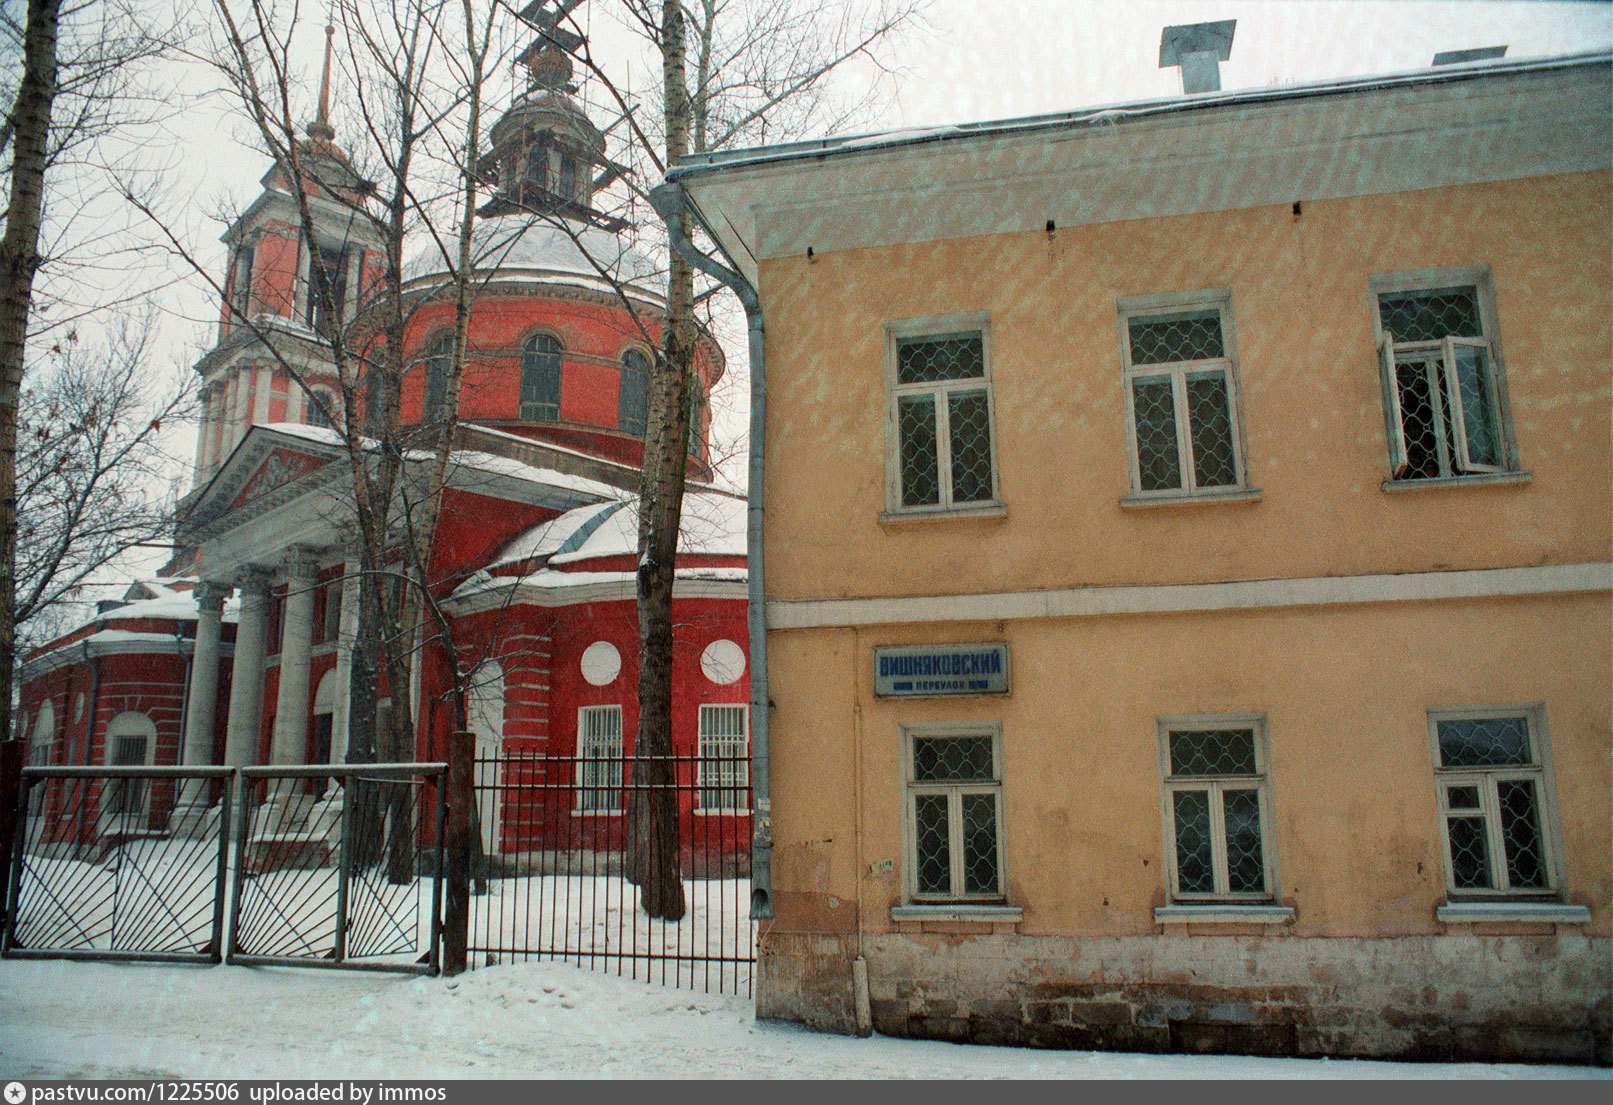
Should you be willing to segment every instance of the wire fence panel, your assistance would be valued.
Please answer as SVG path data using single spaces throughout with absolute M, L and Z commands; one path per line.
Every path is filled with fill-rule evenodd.
M 8 957 L 32 957 L 219 962 L 222 938 L 226 853 L 223 839 L 178 816 L 179 808 L 230 810 L 233 790 L 233 769 L 133 767 L 71 768 L 28 767 L 22 770 L 18 833 L 12 860 L 3 950 Z
M 706 755 L 663 756 L 651 769 L 598 740 L 578 756 L 515 753 L 475 761 L 479 856 L 473 867 L 468 950 L 471 967 L 531 959 L 555 959 L 642 980 L 717 993 L 750 994 L 755 961 L 755 925 L 750 919 L 751 799 L 749 757 L 736 742 L 711 742 Z M 675 919 L 651 918 L 641 906 L 651 870 L 670 872 L 681 889 L 682 914 Z
M 440 764 L 243 768 L 243 801 L 237 837 L 228 962 L 436 972 L 440 934 L 444 766 Z

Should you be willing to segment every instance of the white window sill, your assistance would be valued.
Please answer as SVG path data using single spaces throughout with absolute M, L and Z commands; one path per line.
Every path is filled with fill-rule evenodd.
M 1440 921 L 1462 923 L 1500 921 L 1523 922 L 1547 922 L 1561 924 L 1587 924 L 1591 919 L 1591 912 L 1587 906 L 1546 902 L 1454 902 L 1436 907 L 1436 916 Z
M 917 510 L 913 509 L 885 511 L 879 515 L 880 524 L 902 524 L 932 520 L 954 520 L 999 518 L 1007 516 L 1006 506 L 998 503 L 957 508 Z
M 749 816 L 751 812 L 749 809 L 729 808 L 697 808 L 692 811 L 694 816 L 727 816 L 732 817 Z
M 1119 504 L 1124 509 L 1134 509 L 1173 506 L 1203 506 L 1221 503 L 1258 501 L 1263 494 L 1259 488 L 1241 488 L 1232 490 L 1185 493 L 1157 494 L 1145 494 L 1133 493 L 1120 499 Z
M 985 904 L 973 905 L 965 903 L 943 903 L 939 904 L 912 904 L 892 907 L 889 914 L 893 920 L 926 921 L 981 921 L 1001 923 L 1020 923 L 1023 910 L 1019 907 Z
M 1273 905 L 1217 903 L 1201 905 L 1180 904 L 1158 907 L 1154 909 L 1154 921 L 1162 924 L 1223 923 L 1258 924 L 1283 924 L 1292 923 L 1296 911 L 1291 907 Z
M 1527 483 L 1532 479 L 1532 471 L 1523 470 L 1511 472 L 1474 474 L 1450 477 L 1415 479 L 1389 479 L 1382 482 L 1382 490 L 1389 492 L 1400 492 L 1426 488 L 1445 488 Z

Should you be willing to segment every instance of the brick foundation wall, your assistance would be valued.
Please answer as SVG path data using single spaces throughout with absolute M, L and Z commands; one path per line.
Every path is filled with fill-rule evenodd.
M 1162 935 L 1105 937 L 915 934 L 864 934 L 873 1025 L 880 1034 L 994 1044 L 1145 1051 L 1220 1052 L 1266 1055 L 1613 1063 L 1613 950 L 1608 939 L 1565 929 L 1534 935 L 1455 933 L 1387 938 Z M 757 1015 L 837 1032 L 854 1032 L 851 965 L 856 939 L 850 935 L 766 934 L 759 955 Z

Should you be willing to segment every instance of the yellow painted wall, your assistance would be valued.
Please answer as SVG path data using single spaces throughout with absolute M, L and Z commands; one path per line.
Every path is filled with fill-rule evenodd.
M 764 262 L 761 281 L 768 326 L 767 586 L 770 600 L 956 593 L 1120 583 L 1164 583 L 1600 561 L 1610 557 L 1610 346 L 1613 173 L 1590 173 L 1304 204 L 1300 217 L 1283 206 L 842 252 Z M 1484 264 L 1491 267 L 1518 454 L 1532 478 L 1525 484 L 1384 492 L 1388 461 L 1368 277 L 1389 272 Z M 1231 288 L 1248 473 L 1263 495 L 1258 502 L 1125 510 L 1127 431 L 1116 315 L 1117 297 L 1212 288 Z M 884 523 L 886 434 L 882 323 L 962 311 L 989 311 L 1002 520 Z
M 763 263 L 762 292 L 768 320 L 767 592 L 770 600 L 954 594 L 1107 584 L 1150 584 L 1578 563 L 1613 559 L 1610 453 L 1612 174 L 1596 173 L 1303 204 L 1117 224 L 833 253 Z M 1151 910 L 1166 901 L 1155 716 L 1217 712 L 1266 714 L 1280 901 L 1297 907 L 1296 934 L 1385 935 L 1443 932 L 1433 913 L 1445 895 L 1426 709 L 1545 702 L 1571 902 L 1593 907 L 1592 933 L 1610 933 L 1613 765 L 1610 602 L 1607 593 L 1186 614 L 769 632 L 777 930 L 836 932 L 864 929 L 887 932 L 901 892 L 900 723 L 971 718 L 1003 724 L 1010 903 L 1024 907 L 1024 934 L 1155 932 Z M 1382 491 L 1388 463 L 1368 278 L 1376 273 L 1490 265 L 1523 484 Z M 1122 510 L 1129 483 L 1116 298 L 1212 287 L 1231 288 L 1248 471 L 1259 501 Z M 989 311 L 1002 518 L 886 523 L 883 322 L 964 311 Z M 1008 698 L 875 701 L 870 677 L 874 645 L 1008 640 L 1014 683 Z
M 1383 936 L 1441 932 L 1434 910 L 1446 896 L 1427 709 L 1544 702 L 1566 864 L 1567 901 L 1593 908 L 1592 934 L 1608 934 L 1613 893 L 1613 746 L 1608 729 L 1613 618 L 1603 594 L 1257 611 L 776 632 L 769 635 L 776 900 L 781 930 L 850 931 L 860 888 L 865 931 L 891 931 L 889 907 L 902 902 L 902 724 L 985 719 L 1002 725 L 1009 903 L 1024 908 L 1023 933 L 1125 934 L 1155 931 L 1152 908 L 1167 903 L 1155 717 L 1170 714 L 1264 713 L 1280 902 L 1296 907 L 1296 935 Z M 879 701 L 873 697 L 872 650 L 879 645 L 1008 640 L 1013 684 L 1006 696 Z

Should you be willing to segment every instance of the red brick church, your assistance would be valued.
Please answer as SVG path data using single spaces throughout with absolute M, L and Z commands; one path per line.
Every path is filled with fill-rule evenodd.
M 262 193 L 224 233 L 228 261 L 216 344 L 198 361 L 203 409 L 192 490 L 182 501 L 176 530 L 179 553 L 161 578 L 139 581 L 77 628 L 27 658 L 18 725 L 36 765 L 309 764 L 346 761 L 358 578 L 345 450 L 329 421 L 341 402 L 325 332 L 354 318 L 378 279 L 384 254 L 350 210 L 364 189 L 327 120 L 329 64 L 319 112 L 298 152 L 323 185 L 308 195 L 315 233 L 302 233 L 290 174 L 278 164 L 264 176 Z M 610 179 L 603 138 L 551 60 L 491 129 L 483 172 L 497 184 L 475 227 L 477 263 L 458 431 L 427 582 L 448 616 L 479 756 L 519 752 L 630 754 L 637 721 L 636 495 L 645 424 L 646 378 L 655 340 L 664 301 L 656 266 L 630 243 L 631 228 L 594 210 L 595 189 Z M 733 756 L 747 741 L 744 500 L 711 486 L 708 395 L 725 370 L 719 345 L 702 334 L 684 525 L 675 587 L 674 742 L 677 752 Z M 403 423 L 428 427 L 444 400 L 444 365 L 454 318 L 441 256 L 430 246 L 405 265 Z M 420 760 L 442 759 L 452 722 L 450 656 L 435 637 L 415 651 L 412 705 Z M 219 816 L 206 791 L 159 786 L 108 791 L 107 802 L 140 807 L 99 812 L 143 819 L 153 831 L 212 832 Z M 493 852 L 521 850 L 520 831 L 491 808 L 483 812 L 484 845 Z M 579 785 L 579 800 L 607 818 L 622 807 L 619 795 Z M 327 274 L 341 317 L 327 318 L 315 290 L 314 265 Z M 391 707 L 382 684 L 378 712 Z

